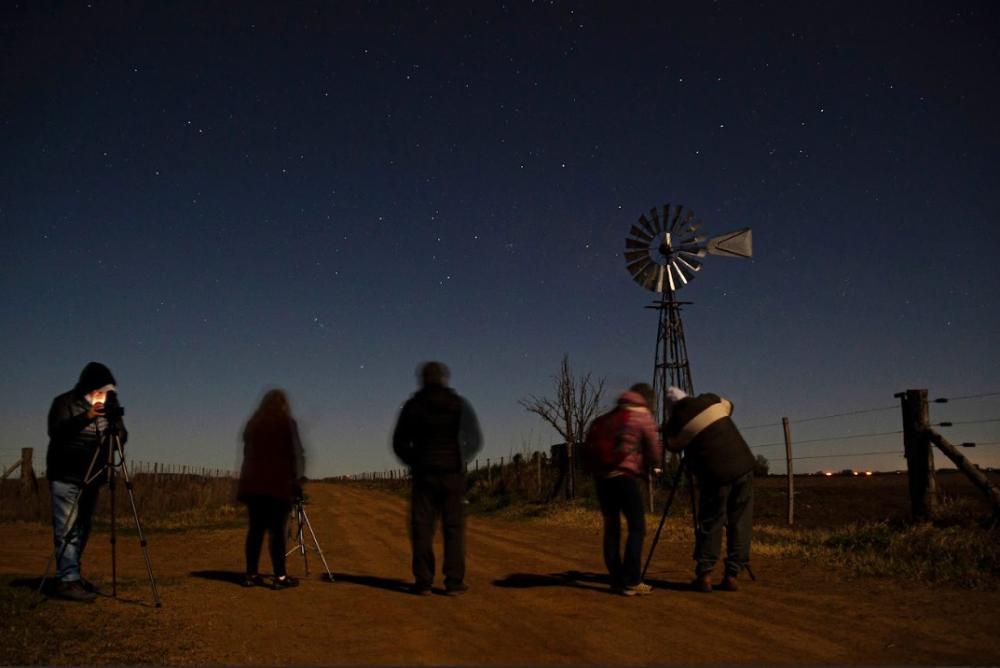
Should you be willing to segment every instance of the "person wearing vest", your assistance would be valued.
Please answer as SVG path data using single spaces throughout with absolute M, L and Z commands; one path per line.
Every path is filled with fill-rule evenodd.
M 702 394 L 691 398 L 678 388 L 672 387 L 667 391 L 669 418 L 664 430 L 667 449 L 673 452 L 684 451 L 686 460 L 700 487 L 699 513 L 694 554 L 696 569 L 692 588 L 705 593 L 712 591 L 711 573 L 720 555 L 722 531 L 725 525 L 727 536 L 727 549 L 723 578 L 718 589 L 736 592 L 738 575 L 743 568 L 749 566 L 752 526 L 753 491 L 752 482 L 755 458 L 730 417 L 733 409 L 731 402 L 714 394 Z
M 482 448 L 482 437 L 475 413 L 470 403 L 447 386 L 449 375 L 447 367 L 439 362 L 427 362 L 421 366 L 418 375 L 422 387 L 402 407 L 392 438 L 393 450 L 397 457 L 410 468 L 412 481 L 411 494 L 411 515 L 412 569 L 415 580 L 410 591 L 418 595 L 430 594 L 434 578 L 435 564 L 433 545 L 436 517 L 441 516 L 444 538 L 444 557 L 443 570 L 446 595 L 458 595 L 469 589 L 465 582 L 465 530 L 464 499 L 466 487 L 466 463 Z
M 609 573 L 612 591 L 625 596 L 645 595 L 651 593 L 653 587 L 641 581 L 641 555 L 645 533 L 645 507 L 638 480 L 649 469 L 659 472 L 658 464 L 662 458 L 662 450 L 656 423 L 648 407 L 654 403 L 653 389 L 647 383 L 637 383 L 619 397 L 616 410 L 626 411 L 627 419 L 619 440 L 619 447 L 627 453 L 614 469 L 595 476 L 595 486 L 603 517 L 603 558 Z M 621 551 L 621 515 L 625 515 L 628 531 L 623 557 Z

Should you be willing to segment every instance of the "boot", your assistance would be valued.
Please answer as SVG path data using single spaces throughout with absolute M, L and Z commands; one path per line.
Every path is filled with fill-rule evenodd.
M 697 575 L 691 583 L 691 588 L 695 591 L 703 593 L 711 593 L 713 589 L 711 581 L 711 571 Z
M 735 575 L 726 574 L 719 585 L 719 589 L 722 591 L 734 592 L 739 590 L 737 576 Z

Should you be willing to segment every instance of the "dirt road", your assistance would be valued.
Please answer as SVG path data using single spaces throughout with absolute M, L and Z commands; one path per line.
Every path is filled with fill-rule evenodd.
M 163 601 L 162 609 L 150 608 L 151 594 L 135 536 L 123 536 L 119 544 L 119 599 L 102 598 L 89 605 L 53 600 L 35 606 L 30 588 L 45 565 L 50 539 L 47 527 L 25 524 L 0 525 L 0 566 L 6 610 L 13 611 L 0 644 L 1 663 L 322 664 L 975 664 L 1000 662 L 1000 593 L 928 588 L 830 573 L 792 561 L 754 557 L 757 583 L 747 583 L 740 592 L 703 594 L 683 590 L 690 575 L 690 545 L 660 544 L 647 580 L 657 589 L 650 597 L 625 598 L 611 594 L 602 578 L 598 531 L 476 518 L 469 521 L 467 594 L 459 597 L 411 595 L 404 590 L 410 578 L 405 501 L 394 496 L 347 485 L 312 484 L 309 513 L 337 581 L 322 582 L 318 560 L 310 559 L 312 577 L 293 590 L 242 589 L 234 580 L 242 570 L 243 529 L 152 533 L 149 548 Z M 99 584 L 110 585 L 110 554 L 106 535 L 96 534 L 88 549 L 87 570 Z M 293 555 L 288 563 L 292 574 L 302 575 L 302 559 Z

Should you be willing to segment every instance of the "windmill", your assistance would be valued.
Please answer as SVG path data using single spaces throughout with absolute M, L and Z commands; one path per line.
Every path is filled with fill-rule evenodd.
M 661 209 L 651 208 L 648 216 L 640 215 L 637 223 L 631 226 L 627 237 L 624 255 L 629 273 L 639 285 L 661 295 L 659 300 L 647 308 L 656 308 L 659 312 L 653 387 L 658 403 L 656 410 L 658 425 L 666 420 L 666 390 L 672 385 L 693 395 L 693 385 L 681 317 L 681 307 L 692 303 L 676 300 L 676 293 L 700 273 L 706 255 L 745 258 L 752 257 L 752 237 L 750 227 L 709 238 L 701 234 L 702 220 L 696 220 L 693 212 L 682 207 L 665 204 Z

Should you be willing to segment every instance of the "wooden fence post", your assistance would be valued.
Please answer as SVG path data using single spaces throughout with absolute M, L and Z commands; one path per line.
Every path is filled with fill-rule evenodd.
M 794 522 L 794 479 L 792 449 L 792 443 L 790 431 L 789 420 L 787 417 L 782 417 L 782 423 L 784 432 L 787 472 L 787 522 L 789 526 L 793 526 Z
M 901 397 L 903 426 L 904 454 L 907 460 L 908 479 L 912 518 L 919 521 L 927 520 L 935 509 L 937 498 L 937 487 L 934 471 L 933 452 L 928 434 L 929 424 L 929 413 L 926 389 L 912 389 L 894 396 Z
M 575 498 L 575 472 L 574 449 L 574 443 L 566 442 L 566 454 L 567 460 L 566 464 L 568 469 L 567 490 L 567 498 L 571 500 Z
M 541 495 L 542 493 L 542 459 L 541 452 L 537 452 L 536 457 L 537 480 L 538 494 Z
M 486 458 L 486 463 L 487 477 L 488 483 L 492 484 L 492 471 L 489 458 Z
M 34 490 L 37 491 L 37 480 L 33 468 L 32 458 L 33 454 L 33 448 L 22 448 L 21 453 L 21 469 L 20 474 L 22 485 L 24 491 Z

